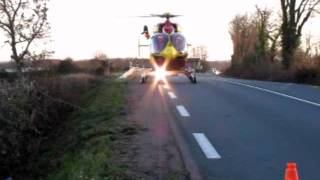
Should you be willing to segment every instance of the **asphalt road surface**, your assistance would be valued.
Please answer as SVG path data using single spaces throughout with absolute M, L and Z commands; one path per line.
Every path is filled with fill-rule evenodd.
M 167 84 L 160 83 L 156 84 L 149 82 L 140 87 L 157 92 L 162 96 L 154 96 L 153 101 L 163 104 L 160 108 L 166 108 L 165 114 L 157 115 L 169 118 L 174 132 L 178 138 L 177 143 L 182 152 L 187 168 L 199 173 L 203 179 L 214 180 L 270 180 L 283 179 L 287 162 L 297 162 L 300 178 L 304 180 L 320 180 L 320 88 L 306 85 L 300 85 L 288 83 L 281 83 L 240 80 L 215 76 L 211 74 L 197 74 L 198 84 L 191 84 L 184 76 L 169 77 Z M 146 112 L 151 111 L 147 107 Z

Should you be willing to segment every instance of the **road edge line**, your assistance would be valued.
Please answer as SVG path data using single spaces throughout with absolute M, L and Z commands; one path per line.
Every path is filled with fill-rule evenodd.
M 286 94 L 275 91 L 274 91 L 259 87 L 250 85 L 243 83 L 233 81 L 225 80 L 221 80 L 219 81 L 227 82 L 231 84 L 242 86 L 243 86 L 254 89 L 259 90 L 263 92 L 265 92 L 276 95 L 288 98 L 289 99 L 295 100 L 306 104 L 312 105 L 318 107 L 320 107 L 320 104 L 315 102 L 310 101 L 299 98 Z

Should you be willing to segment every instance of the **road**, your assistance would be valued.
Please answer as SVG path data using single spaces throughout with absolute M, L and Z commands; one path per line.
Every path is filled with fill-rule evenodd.
M 319 168 L 320 162 L 320 103 L 320 89 L 312 86 L 281 83 L 240 80 L 220 77 L 209 74 L 198 74 L 198 84 L 192 84 L 184 77 L 169 77 L 167 86 L 161 83 L 156 85 L 150 82 L 141 86 L 141 88 L 151 90 L 161 95 L 154 96 L 153 101 L 161 103 L 161 107 L 166 114 L 156 114 L 169 119 L 184 160 L 188 169 L 199 173 L 203 179 L 214 180 L 232 180 L 236 179 L 257 180 L 283 179 L 287 162 L 297 162 L 300 179 L 311 180 L 318 180 L 320 176 Z M 146 112 L 151 111 L 147 107 Z

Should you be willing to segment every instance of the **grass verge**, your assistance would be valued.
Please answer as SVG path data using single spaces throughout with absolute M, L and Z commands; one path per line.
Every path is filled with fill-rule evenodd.
M 50 158 L 50 165 L 53 169 L 49 170 L 49 174 L 45 179 L 51 180 L 62 179 L 72 180 L 91 179 L 97 180 L 102 179 L 126 179 L 125 175 L 126 167 L 116 162 L 117 152 L 115 145 L 118 139 L 126 133 L 129 128 L 124 121 L 127 85 L 125 82 L 120 82 L 113 80 L 108 80 L 99 87 L 90 91 L 87 95 L 87 99 L 83 110 L 73 113 L 66 123 L 65 129 L 55 143 L 47 147 L 42 156 L 43 162 L 47 162 Z

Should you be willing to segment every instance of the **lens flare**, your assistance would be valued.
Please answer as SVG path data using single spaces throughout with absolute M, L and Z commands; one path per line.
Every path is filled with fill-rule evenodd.
M 157 67 L 155 70 L 155 77 L 156 81 L 165 80 L 167 74 L 166 70 L 164 66 L 160 67 Z
M 152 63 L 154 68 L 154 72 L 153 70 L 152 74 L 154 77 L 156 82 L 162 81 L 166 81 L 166 76 L 170 75 L 168 74 L 170 73 L 166 70 L 167 68 L 167 66 L 169 61 L 166 58 L 164 62 L 162 65 L 159 65 L 155 62 L 157 61 L 151 61 L 154 63 Z

